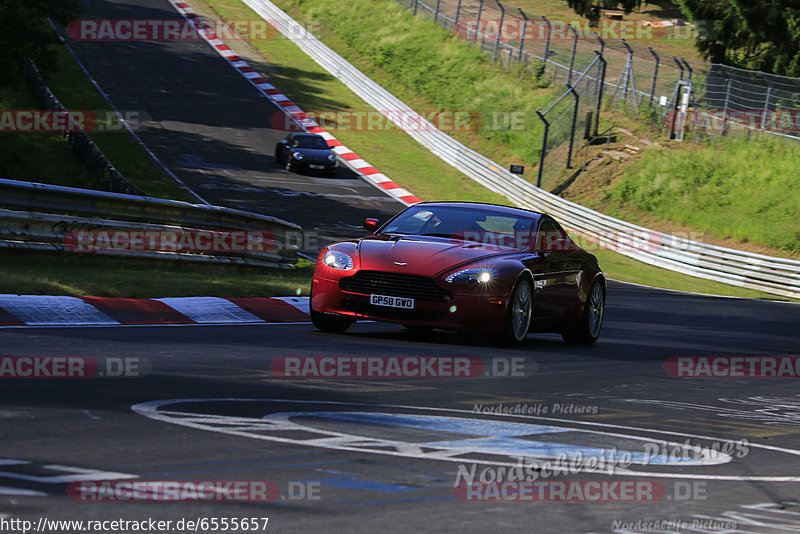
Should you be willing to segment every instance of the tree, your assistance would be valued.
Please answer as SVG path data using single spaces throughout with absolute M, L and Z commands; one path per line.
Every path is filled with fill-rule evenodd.
M 700 37 L 697 42 L 698 50 L 711 62 L 791 76 L 800 76 L 800 9 L 796 0 L 676 0 L 684 14 L 695 23 L 700 31 Z
M 566 0 L 568 5 L 579 15 L 594 20 L 600 20 L 600 9 L 615 9 L 622 8 L 627 15 L 642 5 L 642 0 Z
M 83 9 L 80 0 L 0 0 L 0 49 L 5 51 L 0 57 L 0 68 L 4 74 L 13 69 L 19 69 L 23 59 L 30 58 L 46 67 L 52 62 L 52 45 L 58 43 L 58 38 L 46 20 L 47 16 L 63 24 L 74 18 Z M 0 80 L 8 80 L 8 76 L 0 76 Z

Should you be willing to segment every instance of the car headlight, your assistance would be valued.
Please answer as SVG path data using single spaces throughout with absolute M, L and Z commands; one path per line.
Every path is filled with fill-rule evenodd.
M 340 270 L 349 270 L 353 268 L 353 259 L 349 255 L 336 251 L 328 251 L 323 257 L 323 263 L 329 267 Z
M 297 160 L 301 160 L 303 159 L 303 155 L 299 152 L 293 152 L 292 155 L 293 158 Z
M 493 279 L 498 276 L 499 272 L 495 269 L 489 268 L 467 268 L 448 275 L 444 280 L 449 283 L 465 283 L 476 282 L 484 284 L 488 283 Z
M 336 158 L 334 154 L 330 154 L 329 156 L 328 154 L 328 160 L 332 163 L 334 163 L 336 160 Z

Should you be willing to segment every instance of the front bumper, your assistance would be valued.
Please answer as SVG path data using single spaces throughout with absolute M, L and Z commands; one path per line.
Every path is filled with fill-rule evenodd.
M 453 297 L 447 302 L 438 302 L 416 299 L 414 309 L 410 310 L 370 304 L 370 294 L 343 291 L 340 287 L 339 280 L 333 280 L 315 275 L 312 285 L 311 308 L 314 312 L 338 314 L 355 318 L 407 324 L 421 325 L 452 330 L 468 330 L 480 332 L 498 332 L 502 330 L 505 322 L 508 295 L 498 289 L 497 294 L 476 288 L 447 288 L 453 292 Z

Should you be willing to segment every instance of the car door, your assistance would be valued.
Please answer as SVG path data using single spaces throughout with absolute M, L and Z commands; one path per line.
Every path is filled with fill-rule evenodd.
M 575 303 L 578 296 L 578 276 L 580 272 L 580 261 L 579 254 L 573 249 L 572 244 L 565 232 L 553 219 L 543 218 L 540 222 L 535 241 L 537 251 L 540 257 L 540 267 L 534 275 L 535 299 L 535 318 L 545 322 L 557 321 L 564 317 Z

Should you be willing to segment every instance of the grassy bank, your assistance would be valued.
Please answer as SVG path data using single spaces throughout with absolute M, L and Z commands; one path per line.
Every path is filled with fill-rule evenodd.
M 159 261 L 140 258 L 125 258 L 64 252 L 58 253 L 3 249 L 1 262 L 0 293 L 146 298 L 150 297 L 207 296 L 236 297 L 283 296 L 309 295 L 314 263 L 300 258 L 296 270 L 268 269 L 170 261 Z
M 0 135 L 0 178 L 42 182 L 67 186 L 92 188 L 99 187 L 100 183 L 73 154 L 70 147 L 60 134 L 48 133 L 9 132 L 4 130 Z M 21 72 L 13 71 L 4 74 L 6 78 L 5 83 L 0 86 L 0 109 L 9 110 L 29 110 L 40 109 L 40 105 Z
M 658 147 L 646 151 L 641 158 L 631 162 L 623 176 L 614 182 L 606 194 L 610 202 L 608 211 L 630 206 L 708 233 L 720 238 L 730 238 L 744 242 L 751 242 L 790 252 L 800 252 L 800 221 L 796 218 L 800 210 L 800 199 L 796 187 L 798 164 L 800 160 L 800 144 L 779 139 L 757 138 L 727 141 L 696 149 L 688 147 L 679 151 L 671 147 Z

